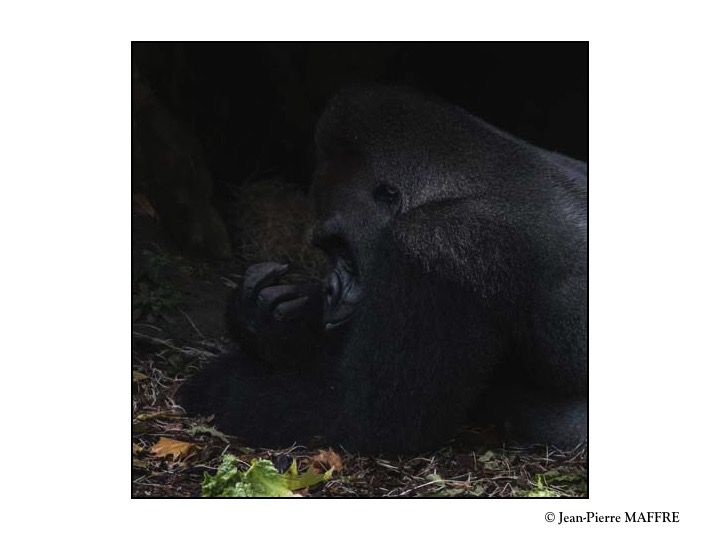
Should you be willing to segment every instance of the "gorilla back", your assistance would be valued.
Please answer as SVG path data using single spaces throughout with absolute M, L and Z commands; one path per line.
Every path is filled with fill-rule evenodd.
M 317 436 L 351 450 L 370 452 L 405 452 L 435 447 L 450 438 L 463 423 L 478 415 L 502 428 L 507 439 L 523 443 L 577 444 L 587 437 L 587 165 L 520 141 L 449 104 L 402 89 L 367 86 L 344 91 L 329 103 L 316 128 L 317 168 L 311 191 L 317 218 L 314 240 L 327 254 L 332 269 L 323 281 L 281 286 L 277 281 L 287 267 L 273 262 L 252 266 L 230 304 L 228 321 L 240 344 L 240 351 L 220 359 L 184 386 L 180 399 L 191 413 L 215 414 L 219 428 L 255 446 L 272 446 L 305 443 Z

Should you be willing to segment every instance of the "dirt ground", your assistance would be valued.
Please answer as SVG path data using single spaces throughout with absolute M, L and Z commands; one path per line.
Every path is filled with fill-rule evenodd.
M 225 452 L 238 456 L 242 465 L 247 467 L 253 458 L 269 458 L 281 473 L 295 460 L 301 471 L 315 461 L 319 450 L 300 447 L 277 449 L 247 448 L 242 441 L 213 429 L 212 418 L 189 417 L 174 400 L 175 393 L 185 379 L 230 346 L 225 333 L 223 315 L 227 296 L 240 280 L 249 261 L 236 259 L 220 263 L 191 258 L 171 249 L 162 239 L 156 222 L 148 216 L 133 214 L 132 420 L 132 497 L 200 497 L 203 474 L 215 472 Z M 587 450 L 584 445 L 566 453 L 543 447 L 511 448 L 499 446 L 492 431 L 468 428 L 446 447 L 433 453 L 414 456 L 369 457 L 350 454 L 339 448 L 334 449 L 340 459 L 332 478 L 297 494 L 312 497 L 539 497 L 587 497 Z M 181 442 L 176 453 L 158 451 L 156 446 L 161 437 Z

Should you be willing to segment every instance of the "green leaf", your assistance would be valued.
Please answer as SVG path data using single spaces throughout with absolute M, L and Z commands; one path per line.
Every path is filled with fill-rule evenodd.
M 206 497 L 277 497 L 292 496 L 292 492 L 287 487 L 286 481 L 269 460 L 253 460 L 249 469 L 244 472 L 240 471 L 237 466 L 238 460 L 234 455 L 226 454 L 214 477 L 205 473 L 202 484 L 202 495 Z
M 331 479 L 334 469 L 332 468 L 323 473 L 317 473 L 311 469 L 301 474 L 298 474 L 297 465 L 295 459 L 284 476 L 285 476 L 289 490 L 297 490 L 306 488 Z
M 528 491 L 523 495 L 526 497 L 558 497 L 558 493 L 552 490 L 545 486 L 542 475 L 536 475 L 536 486 L 532 489 Z
M 271 461 L 263 459 L 252 460 L 250 468 L 244 472 L 238 469 L 238 460 L 234 455 L 226 454 L 215 475 L 205 473 L 202 483 L 202 496 L 207 497 L 285 497 L 294 496 L 293 490 L 303 489 L 332 478 L 333 468 L 324 473 L 317 473 L 311 470 L 299 474 L 295 460 L 285 474 L 279 473 Z
M 267 460 L 253 460 L 250 468 L 245 474 L 245 479 L 249 486 L 247 496 L 264 496 L 275 497 L 292 496 L 292 492 L 288 487 L 286 480 L 277 470 L 271 461 Z

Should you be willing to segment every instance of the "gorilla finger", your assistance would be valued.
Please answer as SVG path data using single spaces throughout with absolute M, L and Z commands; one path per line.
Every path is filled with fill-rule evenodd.
M 259 307 L 266 310 L 270 310 L 275 305 L 281 302 L 298 298 L 298 297 L 306 295 L 304 288 L 294 285 L 276 285 L 262 288 L 257 296 L 257 303 Z
M 247 300 L 257 295 L 259 290 L 268 285 L 281 276 L 288 270 L 288 264 L 281 264 L 273 262 L 266 262 L 252 265 L 246 270 L 243 286 L 243 295 Z
M 274 318 L 278 321 L 288 321 L 296 318 L 304 313 L 304 309 L 309 300 L 309 297 L 306 296 L 280 303 L 274 310 Z

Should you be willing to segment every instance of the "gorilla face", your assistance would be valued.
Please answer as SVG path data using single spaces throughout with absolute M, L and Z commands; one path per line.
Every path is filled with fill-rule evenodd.
M 341 174 L 330 163 L 320 163 L 311 189 L 317 218 L 314 233 L 314 243 L 326 253 L 330 262 L 331 270 L 325 278 L 324 324 L 326 329 L 332 329 L 343 325 L 351 320 L 363 298 L 365 279 L 372 265 L 378 239 L 390 221 L 400 210 L 402 202 L 402 193 L 398 187 L 388 183 L 375 181 L 370 175 L 356 174 L 346 171 Z

